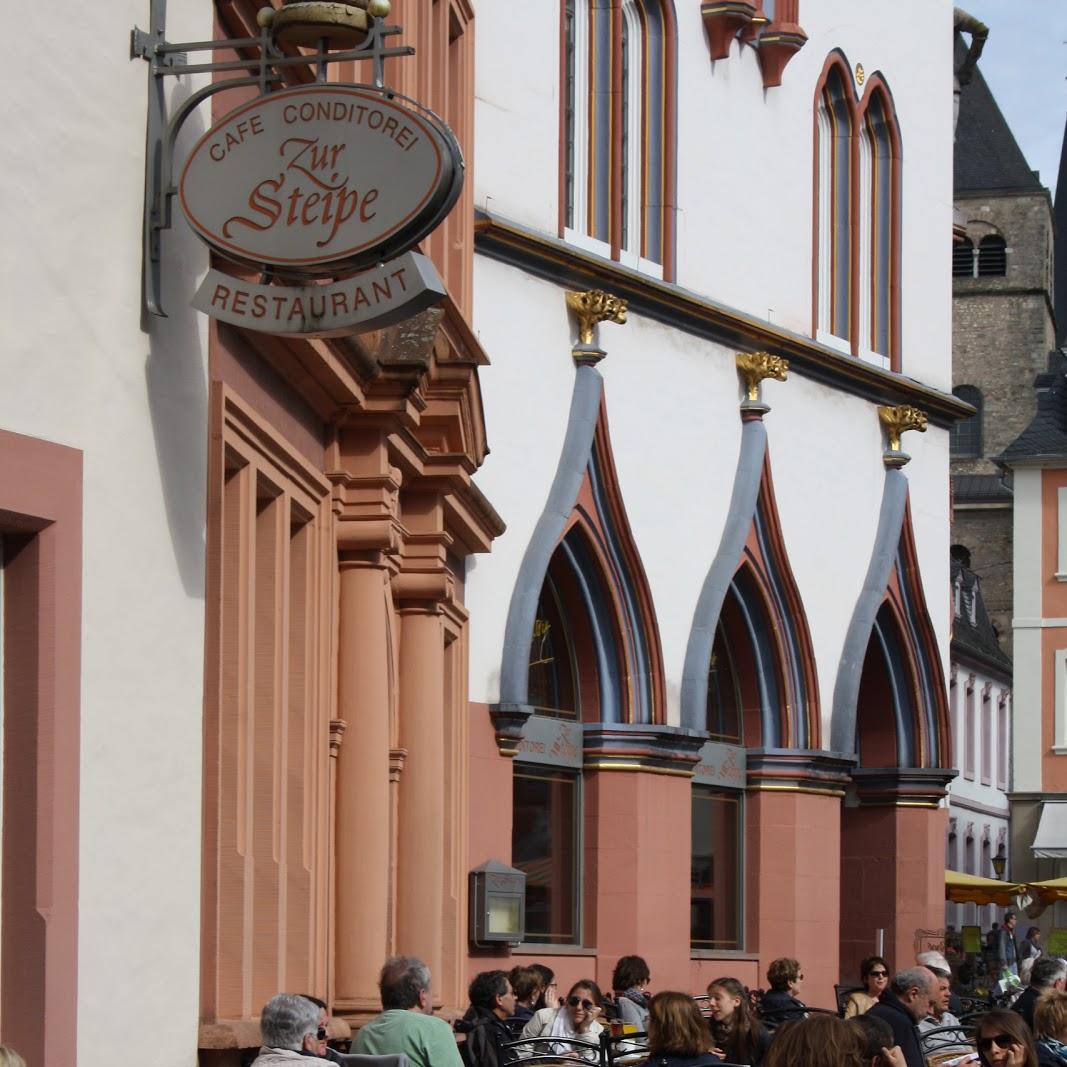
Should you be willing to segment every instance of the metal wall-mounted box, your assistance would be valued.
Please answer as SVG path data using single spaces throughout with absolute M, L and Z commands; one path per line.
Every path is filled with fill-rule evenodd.
M 470 923 L 470 940 L 477 945 L 505 943 L 518 944 L 525 939 L 525 906 L 526 876 L 522 871 L 491 859 L 469 873 Z

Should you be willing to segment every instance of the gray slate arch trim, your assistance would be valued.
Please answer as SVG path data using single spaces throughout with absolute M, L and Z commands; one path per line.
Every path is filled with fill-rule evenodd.
M 834 752 L 854 753 L 856 748 L 856 722 L 858 699 L 863 664 L 879 608 L 883 600 L 897 556 L 908 492 L 907 479 L 899 469 L 889 469 L 886 473 L 878 526 L 869 567 L 848 628 L 836 678 L 832 706 L 830 748 Z
M 540 593 L 549 562 L 577 500 L 593 443 L 603 388 L 603 378 L 593 366 L 578 365 L 576 373 L 566 432 L 556 473 L 542 514 L 537 523 L 520 565 L 506 620 L 501 668 L 500 704 L 527 705 L 528 695 L 530 642 Z
M 680 718 L 683 729 L 705 730 L 709 666 L 716 629 L 724 600 L 740 561 L 756 509 L 766 448 L 766 428 L 759 419 L 743 423 L 740 450 L 729 510 L 719 546 L 699 595 L 685 655 L 680 698 Z

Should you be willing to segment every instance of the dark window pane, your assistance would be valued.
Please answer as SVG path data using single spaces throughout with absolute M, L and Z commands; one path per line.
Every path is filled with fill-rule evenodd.
M 740 926 L 741 877 L 740 872 L 741 795 L 694 785 L 692 795 L 691 902 L 691 945 L 698 949 L 737 949 L 741 947 Z
M 528 701 L 538 712 L 565 718 L 576 718 L 578 708 L 575 682 L 576 672 L 571 641 L 555 587 L 550 577 L 546 577 L 539 602 L 531 642 L 528 685 Z
M 953 276 L 960 277 L 972 277 L 974 272 L 974 247 L 972 241 L 965 237 L 962 241 L 953 245 L 953 256 L 952 260 L 953 270 Z
M 1006 244 L 1003 238 L 997 235 L 983 237 L 979 245 L 978 264 L 978 276 L 1002 276 L 1006 274 Z
M 956 422 L 950 431 L 950 458 L 974 458 L 982 455 L 982 413 L 983 401 L 981 391 L 973 386 L 964 385 L 953 389 L 954 395 L 975 407 L 977 411 L 973 417 Z
M 578 780 L 576 775 L 516 766 L 514 789 L 512 864 L 526 874 L 526 941 L 569 944 L 578 942 L 577 860 L 578 850 Z
M 736 676 L 729 648 L 720 626 L 716 632 L 709 669 L 706 728 L 714 740 L 741 744 L 741 733 L 740 700 Z

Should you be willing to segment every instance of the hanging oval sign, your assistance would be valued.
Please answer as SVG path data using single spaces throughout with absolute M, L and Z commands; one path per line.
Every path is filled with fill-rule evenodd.
M 459 196 L 463 175 L 462 154 L 453 134 L 439 119 L 403 98 L 371 87 L 317 84 L 261 96 L 228 114 L 199 140 L 184 166 L 178 189 L 182 210 L 193 228 L 207 243 L 232 258 L 252 264 L 274 266 L 293 273 L 323 274 L 373 265 L 409 250 L 440 223 Z

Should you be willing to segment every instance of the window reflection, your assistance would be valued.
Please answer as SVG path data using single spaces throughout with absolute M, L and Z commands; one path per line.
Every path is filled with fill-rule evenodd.
M 578 826 L 578 777 L 574 774 L 518 765 L 515 769 L 512 848 L 512 865 L 526 873 L 526 941 L 571 944 L 579 941 L 577 886 Z
M 740 837 L 741 795 L 694 785 L 692 795 L 691 882 L 691 946 L 696 949 L 740 949 Z

